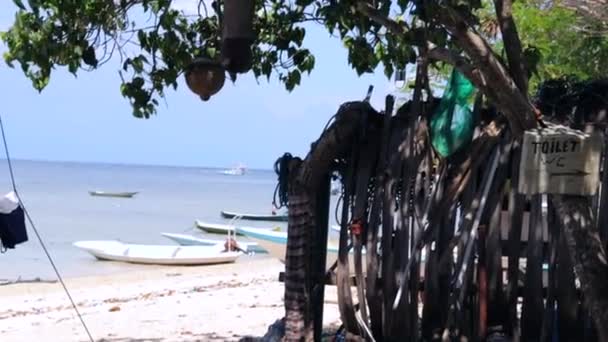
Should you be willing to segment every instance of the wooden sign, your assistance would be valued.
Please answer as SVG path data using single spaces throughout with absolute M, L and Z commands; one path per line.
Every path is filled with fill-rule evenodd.
M 598 188 L 599 180 L 600 163 L 603 140 L 599 133 L 589 134 L 563 126 L 555 125 L 550 125 L 546 128 L 531 130 L 524 132 L 519 178 L 518 192 L 525 194 L 565 194 L 590 196 L 595 194 Z

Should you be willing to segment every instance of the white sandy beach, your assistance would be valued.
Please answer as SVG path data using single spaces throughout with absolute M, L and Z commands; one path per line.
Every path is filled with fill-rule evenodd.
M 268 326 L 283 316 L 283 284 L 278 281 L 278 274 L 285 266 L 273 259 L 244 259 L 235 264 L 195 267 L 161 267 L 123 274 L 66 279 L 66 283 L 94 338 L 99 341 L 236 341 L 245 336 L 262 336 L 267 332 Z M 51 342 L 88 341 L 87 337 L 77 317 L 59 283 L 31 283 L 0 286 L 0 336 L 2 342 L 29 342 L 40 341 Z M 338 308 L 335 304 L 335 288 L 328 287 L 324 320 L 326 326 L 339 324 Z

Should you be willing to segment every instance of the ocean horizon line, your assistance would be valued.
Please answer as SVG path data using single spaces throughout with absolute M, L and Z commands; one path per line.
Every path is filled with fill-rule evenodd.
M 27 162 L 57 164 L 93 165 L 99 165 L 123 167 L 141 167 L 164 168 L 175 168 L 196 169 L 219 170 L 231 169 L 234 166 L 209 166 L 179 165 L 144 163 L 131 163 L 119 162 L 97 161 L 86 161 L 64 160 L 34 159 L 28 158 L 11 158 L 11 162 Z M 261 168 L 251 168 L 247 167 L 248 170 L 255 171 L 261 171 L 263 172 L 274 171 L 270 168 L 265 169 Z M 0 162 L 7 162 L 6 158 L 0 156 Z

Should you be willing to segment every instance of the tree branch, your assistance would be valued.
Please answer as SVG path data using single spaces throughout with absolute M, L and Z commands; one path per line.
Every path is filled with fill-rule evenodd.
M 502 63 L 484 39 L 475 32 L 456 11 L 449 7 L 438 7 L 439 17 L 439 22 L 444 25 L 459 42 L 471 60 L 452 51 L 438 46 L 428 41 L 415 41 L 411 44 L 428 49 L 430 58 L 445 62 L 453 66 L 462 73 L 482 91 L 508 118 L 514 135 L 518 136 L 526 129 L 536 126 L 533 107 L 526 94 L 520 91 Z M 405 34 L 409 32 L 409 27 L 404 23 L 397 22 L 383 15 L 365 2 L 357 2 L 357 9 L 374 21 L 384 26 L 389 30 L 398 34 Z
M 528 77 L 522 56 L 522 46 L 512 14 L 512 0 L 494 0 L 496 14 L 501 31 L 511 75 L 515 83 L 522 93 L 527 94 L 528 90 Z
M 465 57 L 452 50 L 446 48 L 440 47 L 433 43 L 428 41 L 422 42 L 414 42 L 414 45 L 426 50 L 430 59 L 441 61 L 453 66 L 462 73 L 477 86 L 480 88 L 487 88 L 486 82 L 482 75 L 471 65 L 469 60 Z M 406 34 L 409 30 L 409 26 L 404 22 L 397 22 L 381 14 L 375 9 L 365 2 L 358 2 L 357 9 L 362 13 L 377 23 L 383 25 L 390 31 L 400 34 Z
M 499 58 L 494 53 L 489 45 L 465 20 L 459 13 L 449 6 L 441 5 L 436 8 L 437 19 L 451 34 L 471 59 L 474 65 L 478 67 L 496 96 L 494 100 L 495 104 L 508 119 L 513 133 L 516 137 L 520 136 L 523 130 L 536 127 L 534 108 L 526 94 L 520 91 Z
M 494 103 L 498 103 L 498 96 L 491 87 L 489 87 L 487 82 L 480 70 L 472 65 L 468 59 L 454 51 L 446 48 L 439 47 L 430 42 L 427 42 L 428 57 L 431 59 L 441 61 L 451 65 L 464 75 L 485 95 Z
M 404 34 L 409 31 L 410 27 L 406 22 L 398 22 L 387 17 L 382 14 L 368 3 L 364 1 L 359 1 L 357 4 L 357 10 L 377 23 L 383 25 L 390 31 L 395 33 Z

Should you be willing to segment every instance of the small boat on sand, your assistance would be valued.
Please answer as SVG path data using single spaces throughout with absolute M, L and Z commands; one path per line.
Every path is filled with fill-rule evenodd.
M 252 214 L 233 212 L 225 211 L 221 211 L 221 216 L 228 219 L 232 219 L 237 218 L 242 220 L 263 221 L 284 222 L 288 222 L 288 214 Z
M 117 192 L 97 191 L 89 191 L 90 196 L 107 197 L 130 198 L 134 197 L 139 192 Z
M 224 241 L 215 239 L 206 239 L 190 235 L 183 234 L 169 233 L 161 233 L 161 235 L 183 246 L 211 246 L 224 243 Z M 266 253 L 266 251 L 262 248 L 255 242 L 251 242 L 237 241 L 238 246 L 242 249 L 249 253 L 253 252 L 256 253 Z
M 223 252 L 224 248 L 223 244 L 208 246 L 189 246 L 155 245 L 128 244 L 113 240 L 98 240 L 94 241 L 77 241 L 73 245 L 86 251 L 95 257 L 100 260 L 120 261 L 125 262 L 143 264 L 170 265 L 205 265 L 212 264 L 233 263 L 243 253 L 239 252 Z

